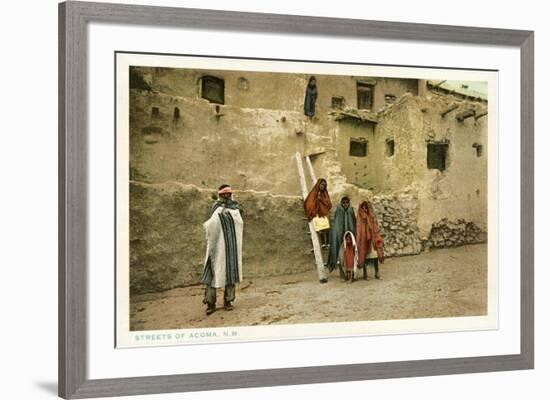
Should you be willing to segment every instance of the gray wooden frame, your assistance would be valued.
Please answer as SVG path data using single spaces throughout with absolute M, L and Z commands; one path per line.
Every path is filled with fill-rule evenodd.
M 174 8 L 83 2 L 59 3 L 59 395 L 64 398 L 83 398 L 285 385 L 496 371 L 534 369 L 534 33 L 530 31 L 387 22 Z M 89 380 L 86 372 L 87 320 L 87 187 L 88 166 L 87 131 L 87 26 L 88 22 L 186 27 L 208 29 L 368 38 L 377 38 L 451 43 L 511 46 L 521 50 L 521 141 L 521 353 L 495 356 L 327 366 L 161 376 L 151 376 L 114 379 Z

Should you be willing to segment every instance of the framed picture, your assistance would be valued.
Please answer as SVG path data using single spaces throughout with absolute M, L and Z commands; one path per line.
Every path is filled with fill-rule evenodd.
M 59 396 L 77 398 L 267 386 L 524 369 L 533 368 L 533 32 L 523 31 L 93 3 L 68 2 L 59 4 L 60 38 Z

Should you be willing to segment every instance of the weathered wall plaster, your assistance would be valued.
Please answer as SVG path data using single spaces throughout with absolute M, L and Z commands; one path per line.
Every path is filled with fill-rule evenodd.
M 131 89 L 130 93 L 131 285 L 133 293 L 164 290 L 172 287 L 197 283 L 203 261 L 205 248 L 203 227 L 215 188 L 229 182 L 238 192 L 237 198 L 245 208 L 245 277 L 272 275 L 303 271 L 313 267 L 294 157 L 296 152 L 310 156 L 317 177 L 326 177 L 334 208 L 343 195 L 349 195 L 355 208 L 365 198 L 373 202 L 385 242 L 387 256 L 417 254 L 423 249 L 481 242 L 487 239 L 487 117 L 470 117 L 460 122 L 455 116 L 471 109 L 482 116 L 487 103 L 467 101 L 448 95 L 434 94 L 423 87 L 424 81 L 360 77 L 316 76 L 319 89 L 317 115 L 310 121 L 302 113 L 304 90 L 309 75 L 298 75 L 243 72 L 173 70 L 142 68 L 143 75 L 152 90 Z M 208 74 L 225 78 L 225 105 L 215 105 L 199 97 L 198 80 Z M 375 81 L 374 112 L 365 119 L 355 109 L 357 80 Z M 427 142 L 446 142 L 449 147 L 446 171 L 427 169 Z M 349 156 L 351 138 L 362 138 L 368 141 L 366 157 Z M 347 109 L 337 110 L 330 108 L 332 95 L 346 98 Z M 394 140 L 394 155 L 386 154 L 386 140 Z M 397 95 L 394 104 L 385 104 L 385 94 Z M 339 118 L 339 111 L 349 112 L 350 118 Z M 479 157 L 474 144 L 483 148 Z M 455 106 L 454 110 L 442 116 L 443 112 Z M 242 78 L 247 80 L 244 90 Z

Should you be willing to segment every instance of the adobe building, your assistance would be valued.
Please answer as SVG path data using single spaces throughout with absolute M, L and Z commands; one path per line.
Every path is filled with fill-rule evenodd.
M 318 93 L 315 116 L 310 120 L 303 113 L 305 90 L 309 76 L 304 74 L 195 70 L 166 68 L 132 67 L 130 71 L 130 254 L 131 292 L 135 294 L 197 283 L 204 259 L 205 237 L 202 224 L 206 219 L 218 186 L 228 182 L 236 191 L 234 196 L 243 206 L 245 223 L 243 257 L 245 278 L 300 272 L 313 269 L 314 261 L 303 209 L 295 155 L 310 156 L 316 176 L 326 178 L 334 209 L 342 195 L 348 195 L 355 207 L 364 199 L 372 200 L 381 227 L 387 256 L 413 255 L 427 249 L 485 242 L 487 237 L 487 96 L 483 91 L 477 92 L 464 83 L 357 76 L 316 75 Z

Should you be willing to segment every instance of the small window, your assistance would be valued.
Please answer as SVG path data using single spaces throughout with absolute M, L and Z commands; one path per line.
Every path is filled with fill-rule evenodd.
M 175 107 L 174 110 L 173 118 L 175 119 L 179 119 L 180 117 L 180 109 L 177 107 Z
M 386 151 L 385 153 L 386 157 L 392 157 L 394 154 L 395 148 L 395 144 L 393 139 L 387 139 L 386 142 Z
M 373 106 L 373 97 L 374 85 L 360 82 L 357 82 L 357 109 L 371 110 Z
M 224 104 L 224 80 L 222 79 L 211 76 L 203 76 L 201 80 L 201 97 L 213 103 L 220 104 Z
M 158 107 L 152 107 L 151 112 L 151 116 L 154 117 L 159 117 L 160 115 L 160 111 Z
M 239 90 L 247 91 L 249 88 L 249 83 L 248 79 L 244 78 L 245 77 L 241 77 L 238 79 L 237 86 Z
M 429 143 L 427 146 L 427 163 L 428 169 L 437 169 L 440 171 L 444 171 L 447 166 L 447 162 L 448 144 L 444 143 Z
M 387 104 L 391 104 L 395 102 L 396 100 L 396 96 L 392 94 L 386 94 L 385 97 L 385 101 Z
M 474 147 L 475 148 L 477 157 L 482 157 L 483 153 L 483 147 L 482 145 L 478 143 L 474 143 L 472 147 Z
M 350 141 L 350 145 L 349 154 L 350 156 L 359 157 L 365 157 L 367 154 L 368 149 L 367 148 L 367 140 L 364 138 L 351 138 Z
M 345 104 L 345 100 L 344 97 L 337 96 L 333 96 L 331 99 L 331 107 L 335 109 L 343 109 Z

